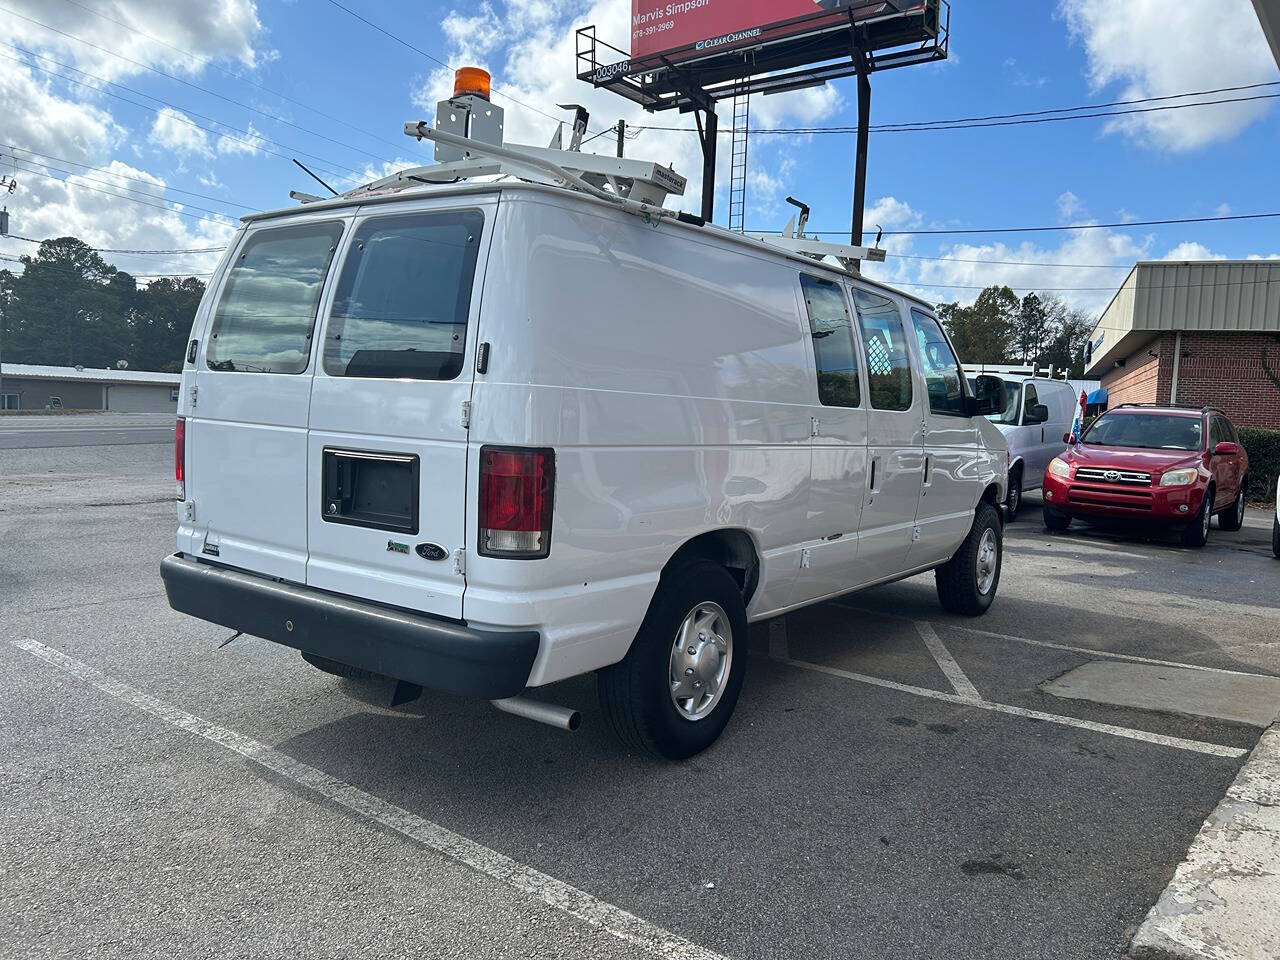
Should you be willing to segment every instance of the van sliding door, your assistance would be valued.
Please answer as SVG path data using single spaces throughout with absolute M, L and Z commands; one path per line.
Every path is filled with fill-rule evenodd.
M 468 428 L 463 413 L 471 398 L 485 247 L 495 205 L 491 199 L 458 207 L 457 199 L 370 207 L 356 219 L 326 322 L 312 394 L 307 458 L 309 554 L 307 581 L 313 587 L 455 619 L 462 617 L 465 574 Z

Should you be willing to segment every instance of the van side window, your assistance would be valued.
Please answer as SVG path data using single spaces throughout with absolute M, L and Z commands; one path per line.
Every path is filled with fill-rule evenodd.
M 893 300 L 855 288 L 854 296 L 867 357 L 871 406 L 878 410 L 903 411 L 910 409 L 913 401 L 912 378 L 905 334 L 899 309 Z
M 342 269 L 326 334 L 323 369 L 331 376 L 433 380 L 454 380 L 462 370 L 473 287 L 484 215 L 476 209 L 371 219 L 359 226 Z
M 915 328 L 927 387 L 930 409 L 933 414 L 957 416 L 966 416 L 966 395 L 961 367 L 937 320 L 928 314 L 913 308 L 911 312 Z
M 342 230 L 342 223 L 328 222 L 256 231 L 247 238 L 228 275 L 211 329 L 206 361 L 211 370 L 262 373 L 299 374 L 307 370 L 313 329 L 322 289 Z
M 819 399 L 824 406 L 855 408 L 861 406 L 861 393 L 857 358 L 854 348 L 851 318 L 843 290 L 838 284 L 801 274 L 801 284 L 807 308 L 816 361 Z

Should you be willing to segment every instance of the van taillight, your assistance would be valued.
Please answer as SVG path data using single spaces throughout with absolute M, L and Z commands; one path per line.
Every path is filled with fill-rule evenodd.
M 175 431 L 175 451 L 174 464 L 176 487 L 176 496 L 178 500 L 185 500 L 185 418 L 179 417 L 176 422 Z
M 512 559 L 540 559 L 549 556 L 552 520 L 554 483 L 554 451 L 547 449 L 516 449 L 484 446 L 480 449 L 479 552 L 482 556 Z

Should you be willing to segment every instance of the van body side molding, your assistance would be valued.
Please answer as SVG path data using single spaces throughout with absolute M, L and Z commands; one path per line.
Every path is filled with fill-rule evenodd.
M 328 659 L 424 687 L 467 696 L 498 700 L 515 696 L 524 691 L 541 642 L 537 631 L 501 632 L 477 630 L 455 622 L 345 597 L 199 561 L 180 553 L 164 558 L 160 568 L 170 606 L 176 611 Z

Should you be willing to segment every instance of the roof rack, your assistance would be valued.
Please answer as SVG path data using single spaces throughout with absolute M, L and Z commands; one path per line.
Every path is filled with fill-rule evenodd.
M 1201 412 L 1226 413 L 1221 408 L 1213 405 L 1201 405 L 1166 403 L 1150 403 L 1128 402 L 1109 409 L 1114 410 L 1133 408 L 1158 409 L 1172 409 Z

